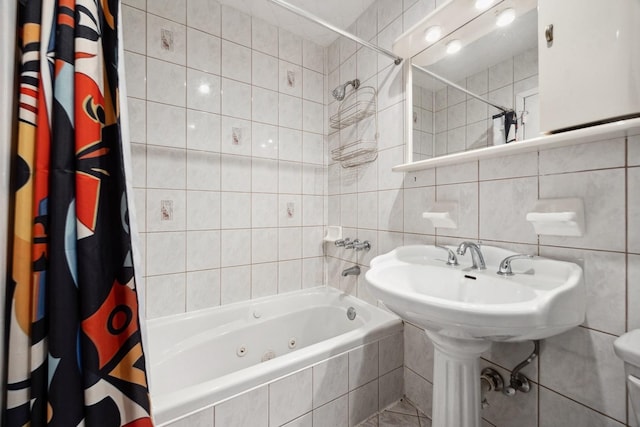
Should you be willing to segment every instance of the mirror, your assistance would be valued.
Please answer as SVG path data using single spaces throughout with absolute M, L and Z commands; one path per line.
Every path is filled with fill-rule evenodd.
M 413 162 L 465 151 L 474 150 L 494 145 L 539 137 L 538 111 L 537 9 L 535 0 L 506 0 L 465 23 L 457 29 L 413 56 L 407 81 L 411 83 L 411 93 L 407 95 L 407 114 L 411 122 L 411 131 L 409 135 L 407 161 Z M 504 10 L 516 8 L 516 16 L 509 26 L 496 27 L 496 20 Z M 505 110 L 515 110 L 517 126 L 510 127 L 505 125 Z M 458 52 L 450 54 L 446 51 L 456 39 L 462 45 Z M 414 27 L 424 39 L 425 25 L 419 25 Z M 453 0 L 445 4 L 443 8 L 455 3 L 460 4 L 464 0 Z M 473 2 L 465 1 L 472 8 Z M 438 13 L 438 9 L 426 19 Z M 453 83 L 449 86 L 442 81 Z

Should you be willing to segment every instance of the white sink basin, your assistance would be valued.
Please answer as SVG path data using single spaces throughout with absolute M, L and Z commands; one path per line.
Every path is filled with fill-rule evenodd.
M 402 246 L 373 260 L 366 277 L 371 293 L 401 317 L 427 330 L 452 337 L 478 339 L 493 341 L 515 341 L 545 338 L 565 331 L 582 323 L 585 315 L 585 293 L 582 269 L 576 264 L 537 257 L 532 259 L 516 260 L 512 262 L 514 276 L 501 276 L 496 273 L 501 260 L 516 253 L 486 245 L 481 248 L 488 268 L 482 271 L 470 269 L 471 261 L 469 254 L 464 257 L 458 256 L 459 266 L 446 266 L 447 253 L 442 249 L 428 245 Z

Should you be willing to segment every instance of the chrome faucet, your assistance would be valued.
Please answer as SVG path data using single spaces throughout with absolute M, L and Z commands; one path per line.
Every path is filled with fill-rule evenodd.
M 447 251 L 448 253 L 448 258 L 446 264 L 451 266 L 455 266 L 459 265 L 458 262 L 456 255 L 454 251 L 444 246 L 439 245 L 435 245 L 436 248 L 439 248 Z
M 356 265 L 356 266 L 351 267 L 346 269 L 342 271 L 341 275 L 344 277 L 345 277 L 349 275 L 354 275 L 356 276 L 360 274 L 360 267 Z
M 499 275 L 511 276 L 515 274 L 512 272 L 511 263 L 513 260 L 520 259 L 531 259 L 535 256 L 524 254 L 517 254 L 519 255 L 514 255 L 507 257 L 501 261 L 499 265 L 499 269 L 496 273 Z
M 467 249 L 471 250 L 472 261 L 473 265 L 472 266 L 473 269 L 484 270 L 486 269 L 486 265 L 479 245 L 472 242 L 466 241 L 461 243 L 457 249 L 457 255 L 465 255 Z

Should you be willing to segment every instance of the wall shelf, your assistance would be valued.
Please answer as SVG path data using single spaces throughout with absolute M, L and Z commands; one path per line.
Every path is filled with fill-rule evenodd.
M 391 169 L 395 172 L 405 172 L 414 171 L 484 159 L 493 158 L 573 145 L 624 137 L 640 134 L 640 117 L 624 120 L 562 132 L 522 141 L 479 149 L 474 151 L 467 151 L 395 166 Z

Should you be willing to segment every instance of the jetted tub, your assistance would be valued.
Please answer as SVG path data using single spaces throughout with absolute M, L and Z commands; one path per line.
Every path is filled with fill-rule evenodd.
M 264 384 L 313 365 L 362 345 L 373 342 L 402 330 L 402 323 L 398 317 L 330 287 L 319 287 L 147 321 L 148 351 L 152 407 L 156 424 L 160 426 L 194 413 Z M 355 309 L 356 317 L 350 321 L 348 314 L 350 306 Z

